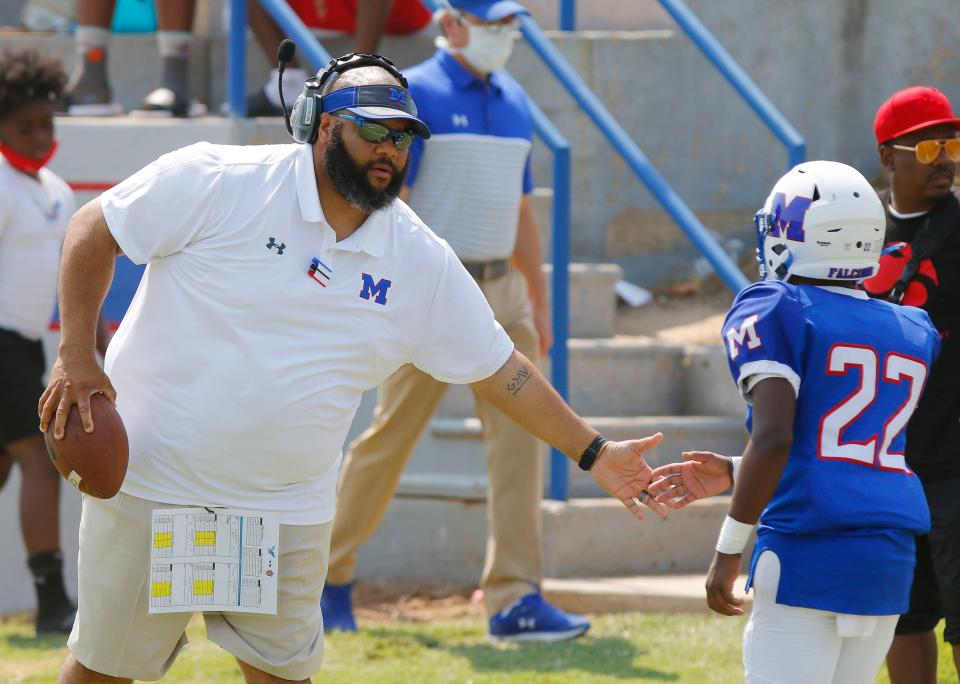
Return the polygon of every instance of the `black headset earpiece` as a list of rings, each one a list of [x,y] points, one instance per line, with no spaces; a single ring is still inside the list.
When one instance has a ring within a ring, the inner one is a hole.
[[[332,78],[349,70],[369,66],[381,67],[396,78],[405,89],[409,86],[407,81],[392,61],[380,55],[359,53],[350,54],[334,59],[320,72],[314,77],[306,81],[303,91],[298,97],[289,118],[289,129],[296,142],[311,144],[316,141],[322,110],[322,93],[325,86]]]

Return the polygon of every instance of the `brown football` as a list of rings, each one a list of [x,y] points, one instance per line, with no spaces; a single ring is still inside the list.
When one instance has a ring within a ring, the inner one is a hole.
[[[82,492],[96,498],[107,499],[112,497],[119,491],[126,473],[128,462],[128,440],[122,421],[112,402],[103,394],[93,394],[90,399],[91,412],[95,430],[91,434],[84,431],[77,405],[72,406],[65,428],[63,440],[54,439],[52,422],[44,436],[48,452],[60,474]]]

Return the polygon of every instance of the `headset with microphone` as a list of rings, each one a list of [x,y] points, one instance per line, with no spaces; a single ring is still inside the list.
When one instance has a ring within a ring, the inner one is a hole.
[[[283,73],[286,66],[292,59],[296,51],[296,45],[291,39],[284,39],[278,48],[279,92],[287,130],[297,142],[311,144],[316,141],[321,114],[346,109],[354,110],[363,117],[374,119],[405,119],[413,123],[413,132],[423,138],[430,138],[430,130],[419,118],[416,106],[407,89],[408,85],[403,75],[389,59],[375,54],[353,53],[331,60],[329,64],[313,78],[307,80],[289,115],[282,93]],[[369,66],[378,67],[385,70],[402,85],[369,85],[344,87],[323,95],[324,86],[333,78],[349,70]]]

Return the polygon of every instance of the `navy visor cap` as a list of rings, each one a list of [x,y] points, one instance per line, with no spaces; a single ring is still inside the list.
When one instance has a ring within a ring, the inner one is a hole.
[[[418,116],[418,110],[409,91],[398,85],[366,85],[347,87],[335,90],[322,97],[322,112],[333,113],[344,110],[363,118],[374,120],[399,119],[409,121],[412,125],[412,132],[424,139],[430,138],[431,133],[428,127]]]

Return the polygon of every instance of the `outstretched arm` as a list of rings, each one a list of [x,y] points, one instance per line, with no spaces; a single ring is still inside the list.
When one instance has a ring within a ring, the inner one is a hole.
[[[505,364],[493,375],[472,385],[475,391],[537,437],[551,444],[576,462],[599,433],[584,422],[561,398],[532,362],[515,350]],[[643,494],[653,472],[646,462],[642,454],[655,446],[663,439],[660,433],[643,439],[604,444],[591,470],[594,477],[605,491],[619,500],[639,519],[645,518],[636,499]],[[663,518],[667,511],[651,497],[643,497],[643,502]]]

